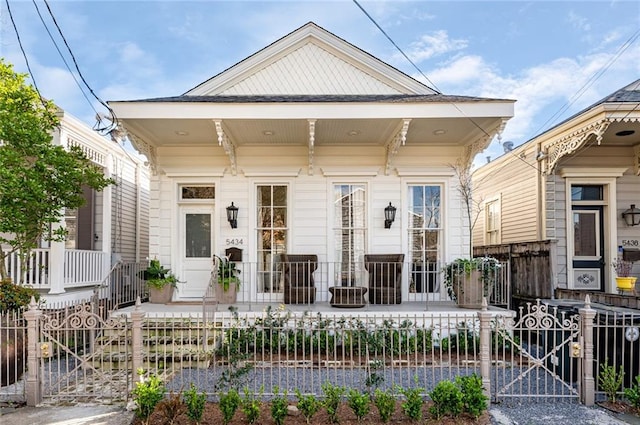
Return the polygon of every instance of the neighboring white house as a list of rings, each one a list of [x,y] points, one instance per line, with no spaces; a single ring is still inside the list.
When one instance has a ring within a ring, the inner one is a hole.
[[[513,115],[513,100],[443,95],[313,23],[308,23],[180,96],[109,103],[137,149],[148,158],[151,167],[150,254],[176,273],[181,281],[174,300],[193,300],[201,298],[210,279],[213,255],[223,255],[230,246],[242,249],[242,300],[271,302],[283,300],[279,277],[272,274],[280,253],[317,255],[323,266],[315,277],[320,302],[328,300],[327,287],[335,285],[343,268],[355,265],[356,279],[360,279],[364,254],[403,253],[405,261],[441,263],[468,254],[469,238],[452,164],[470,164]],[[430,294],[409,291],[410,279],[406,266],[402,282],[403,300],[422,300]],[[385,225],[385,208],[391,204],[398,212],[389,229]],[[233,229],[227,219],[227,207],[238,207],[237,227]]]
[[[20,268],[16,255],[7,259],[8,271],[15,282],[30,285],[39,290],[49,304],[87,298],[92,294],[95,286],[109,283],[106,279],[114,261],[121,260],[129,262],[146,260],[148,256],[149,236],[149,169],[136,153],[125,151],[122,146],[98,134],[81,121],[59,109],[60,126],[53,133],[53,143],[62,146],[78,145],[91,161],[104,169],[105,176],[113,178],[116,183],[99,192],[89,189],[85,190],[86,205],[77,210],[65,210],[65,221],[55,226],[64,226],[69,233],[66,242],[42,242],[40,248],[34,250],[32,262],[23,282],[20,276]]]
[[[611,94],[559,124],[478,169],[473,175],[474,196],[483,202],[483,210],[475,228],[474,246],[552,240],[557,244],[557,255],[552,257],[555,288],[616,293],[615,273],[611,266],[613,260],[620,257],[636,260],[640,259],[640,203],[640,79]],[[634,206],[637,221],[633,226],[626,223],[632,217],[628,213]],[[634,275],[639,276],[637,265]]]

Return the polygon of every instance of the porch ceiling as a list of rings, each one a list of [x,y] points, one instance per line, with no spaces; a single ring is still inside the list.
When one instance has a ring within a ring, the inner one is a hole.
[[[143,138],[146,142],[156,147],[218,145],[218,137],[213,119],[126,119],[120,119],[128,130]],[[484,132],[493,133],[502,121],[502,117],[478,118],[406,118],[411,120],[406,137],[406,144],[415,146],[428,145],[466,145],[482,137]],[[226,133],[236,147],[255,145],[280,145],[303,146],[309,145],[309,119],[222,119],[222,125]],[[349,145],[376,146],[384,146],[396,133],[404,120],[399,118],[388,118],[346,119],[317,119],[315,123],[315,146]]]

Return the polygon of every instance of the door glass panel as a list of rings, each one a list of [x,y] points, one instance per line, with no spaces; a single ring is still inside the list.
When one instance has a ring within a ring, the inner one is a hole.
[[[185,216],[185,256],[188,258],[207,258],[211,257],[211,214],[199,214],[187,213]]]
[[[274,293],[281,292],[279,258],[280,254],[286,252],[287,240],[287,186],[262,185],[257,187],[257,249],[258,267],[257,271],[258,293]]]
[[[589,212],[573,212],[574,238],[574,255],[580,257],[591,257],[599,255],[597,239],[597,229],[596,214]]]
[[[337,262],[334,279],[337,285],[355,285],[361,274],[363,266],[362,262],[364,257],[366,242],[366,206],[365,185],[334,185],[334,219],[335,226],[334,230],[335,240],[335,257]]]

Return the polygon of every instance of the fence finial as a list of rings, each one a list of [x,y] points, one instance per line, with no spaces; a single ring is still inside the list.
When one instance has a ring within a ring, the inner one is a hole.
[[[487,298],[483,296],[481,306],[481,310],[483,311],[487,311],[488,309],[488,305]]]
[[[38,306],[37,302],[36,301],[34,296],[32,294],[31,299],[29,305],[29,310],[35,310]]]
[[[135,306],[135,310],[138,311],[141,309],[141,299],[139,295],[136,298]]]
[[[590,299],[590,295],[588,294],[586,294],[585,299],[585,308],[590,308],[591,306],[590,307],[591,302]]]

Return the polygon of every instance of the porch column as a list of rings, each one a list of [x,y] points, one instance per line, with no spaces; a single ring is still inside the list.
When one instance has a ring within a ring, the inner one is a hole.
[[[50,241],[49,257],[48,278],[50,287],[49,294],[58,294],[65,293],[64,271],[65,261],[65,241],[58,242]],[[62,226],[60,222],[51,224],[52,230],[53,232]]]

